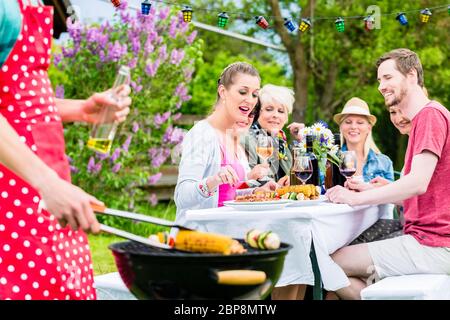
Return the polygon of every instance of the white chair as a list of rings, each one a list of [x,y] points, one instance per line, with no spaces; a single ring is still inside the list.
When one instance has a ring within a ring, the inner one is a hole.
[[[118,272],[114,272],[106,274],[97,276],[94,277],[94,283],[97,293],[97,300],[137,300],[130,292],[123,282]]]
[[[434,274],[415,274],[413,275],[408,275],[389,277],[383,279],[367,287],[361,291],[361,298],[364,300],[450,300],[450,275]]]

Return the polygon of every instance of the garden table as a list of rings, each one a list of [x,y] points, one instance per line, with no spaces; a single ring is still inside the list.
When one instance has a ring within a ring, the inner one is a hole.
[[[249,229],[256,228],[262,231],[270,230],[278,234],[282,242],[290,243],[293,247],[286,257],[283,271],[276,287],[297,284],[315,285],[317,291],[322,285],[326,290],[333,291],[348,286],[349,281],[343,270],[329,256],[338,249],[348,244],[380,218],[389,217],[391,205],[369,206],[357,206],[353,207],[343,204],[335,204],[324,202],[313,206],[295,207],[287,207],[277,210],[251,211],[238,210],[228,207],[194,210],[187,210],[186,215],[186,225],[204,231],[225,234],[237,238],[245,238],[245,234]],[[312,270],[317,266],[318,270]]]

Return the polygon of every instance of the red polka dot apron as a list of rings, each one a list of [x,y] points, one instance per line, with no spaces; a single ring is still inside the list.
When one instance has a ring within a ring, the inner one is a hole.
[[[51,214],[38,208],[40,196],[32,187],[0,164],[0,299],[96,299],[93,283],[92,261],[86,235],[81,231],[73,231],[68,227],[62,228]],[[55,105],[55,100],[47,72],[50,61],[53,17],[53,8],[49,6],[30,6],[19,1],[22,15],[21,31],[13,49],[0,70],[0,113],[4,116],[19,135],[21,140],[63,179],[70,181],[70,168],[66,157],[62,124]]]

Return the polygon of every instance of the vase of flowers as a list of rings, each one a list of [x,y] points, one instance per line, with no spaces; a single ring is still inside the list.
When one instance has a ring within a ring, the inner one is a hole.
[[[306,152],[306,136],[311,135],[315,137],[313,144],[313,151],[316,156],[318,160],[319,174],[319,182],[322,187],[325,180],[327,161],[331,162],[335,164],[339,165],[339,159],[337,153],[339,147],[335,145],[334,140],[333,134],[329,128],[326,122],[322,121],[318,121],[311,126],[305,127],[299,131],[299,140],[295,143],[295,147],[300,148],[300,152]]]

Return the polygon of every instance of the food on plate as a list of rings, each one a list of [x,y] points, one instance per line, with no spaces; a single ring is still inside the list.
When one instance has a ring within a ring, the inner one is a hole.
[[[278,200],[279,198],[275,192],[257,192],[253,194],[252,194],[237,196],[235,197],[235,201],[238,202],[254,202],[271,201]]]
[[[249,246],[253,248],[264,250],[272,250],[280,248],[280,240],[279,236],[275,233],[271,231],[267,231],[263,232],[257,229],[252,229],[247,232],[245,239]]]
[[[207,253],[220,253],[225,255],[243,253],[246,251],[242,245],[236,240],[224,235],[194,231],[186,230],[180,230],[177,235],[175,241],[175,248],[180,250]]]
[[[311,184],[304,185],[300,185],[281,187],[276,190],[277,195],[282,199],[301,200],[314,200],[319,198],[320,192],[319,188]]]
[[[235,197],[235,202],[255,202],[274,201],[282,199],[285,200],[314,200],[319,198],[320,194],[320,187],[317,187],[312,184],[305,185],[301,185],[289,186],[279,188],[274,192],[257,192],[253,194],[241,195]]]

